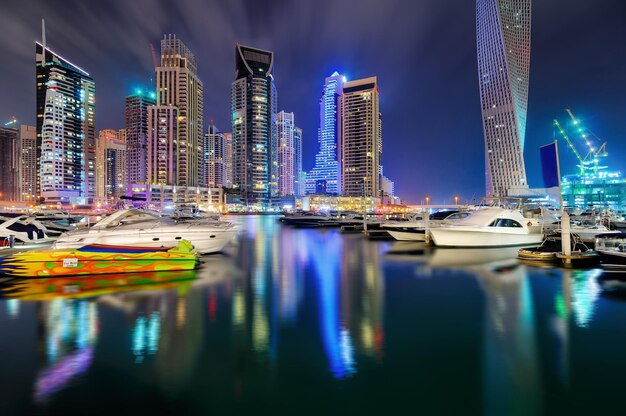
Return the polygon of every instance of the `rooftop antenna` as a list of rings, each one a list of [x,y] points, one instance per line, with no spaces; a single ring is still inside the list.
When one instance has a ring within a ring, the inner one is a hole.
[[[42,45],[45,51],[46,47],[46,40],[45,23],[45,19],[42,18]]]
[[[41,62],[42,66],[45,65],[46,57],[45,59],[46,53],[46,43],[45,24],[45,19],[42,18],[42,48],[43,46],[42,53],[42,58]]]

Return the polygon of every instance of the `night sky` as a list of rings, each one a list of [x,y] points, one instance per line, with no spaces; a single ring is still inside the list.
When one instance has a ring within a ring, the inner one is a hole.
[[[432,203],[450,203],[455,193],[467,200],[484,194],[484,146],[478,93],[475,30],[475,2],[471,0],[383,0],[303,0],[153,1],[135,0],[105,1],[24,1],[2,0],[0,7],[0,120],[7,121],[15,115],[21,123],[35,124],[34,40],[40,40],[41,17],[46,19],[47,46],[92,74],[96,82],[96,129],[123,128],[124,97],[137,87],[148,86],[153,72],[150,42],[158,50],[163,33],[176,33],[195,54],[204,88],[205,127],[211,117],[224,132],[230,130],[230,89],[234,74],[234,46],[236,42],[275,51],[274,75],[278,92],[279,110],[293,111],[304,134],[303,158],[305,171],[313,167],[319,121],[319,100],[324,79],[336,70],[352,79],[378,75],[383,123],[383,161],[386,175],[396,182],[396,193],[410,202],[419,202],[428,194]],[[553,140],[552,118],[568,121],[564,108],[570,108],[597,135],[608,141],[609,164],[626,173],[626,0],[545,0],[533,2],[530,91],[525,153],[529,184],[534,187],[542,186],[538,147]],[[560,143],[562,173],[575,172],[575,159]]]

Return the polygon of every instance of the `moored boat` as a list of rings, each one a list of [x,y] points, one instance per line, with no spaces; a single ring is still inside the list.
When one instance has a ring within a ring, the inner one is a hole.
[[[434,244],[441,247],[496,247],[519,246],[538,244],[543,240],[543,234],[541,228],[536,219],[522,217],[522,213],[515,209],[509,209],[498,207],[490,207],[474,211],[467,217],[459,220],[453,225],[430,229],[430,233]]]
[[[156,212],[145,210],[129,209],[118,211],[98,222],[88,229],[79,229],[62,234],[52,246],[56,249],[73,249],[92,244],[104,244],[126,246],[157,247],[168,246],[175,246],[180,240],[188,240],[202,254],[208,254],[220,251],[236,237],[237,229],[235,225],[225,222],[217,222],[211,219],[207,220],[177,220],[162,216]]]
[[[0,262],[0,273],[14,277],[36,277],[69,276],[120,273],[190,270],[196,268],[199,256],[189,241],[183,240],[174,248],[162,247],[155,247],[115,246],[94,244],[71,250],[37,250],[18,253],[2,258]]]

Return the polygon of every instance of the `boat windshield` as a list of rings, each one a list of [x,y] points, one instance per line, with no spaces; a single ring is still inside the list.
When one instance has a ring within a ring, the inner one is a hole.
[[[112,228],[121,225],[132,224],[142,222],[159,220],[160,221],[165,220],[156,212],[144,210],[130,209],[132,210],[121,210],[103,219],[94,225],[93,228]]]

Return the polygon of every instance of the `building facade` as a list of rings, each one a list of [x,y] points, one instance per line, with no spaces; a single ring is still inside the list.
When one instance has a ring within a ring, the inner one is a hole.
[[[110,129],[100,130],[96,144],[96,201],[108,203],[112,202],[117,198],[125,194],[127,181],[127,158],[126,135],[125,129],[116,130]]]
[[[143,90],[139,90],[125,98],[125,111],[124,113],[125,121],[127,156],[127,176],[126,183],[145,183],[147,179],[147,148],[148,126],[148,107],[156,104],[156,93]]]
[[[506,196],[511,188],[528,188],[523,155],[526,125],[529,78],[531,13],[531,0],[477,0],[476,7],[478,73],[485,146],[486,188],[486,195]]]
[[[233,156],[233,187],[241,196],[242,203],[247,206],[256,206],[267,207],[271,205],[271,197],[277,193],[276,130],[275,122],[277,103],[277,94],[272,74],[273,60],[273,52],[244,46],[237,44],[235,50],[235,80],[232,85],[231,94]]]
[[[174,185],[178,183],[180,178],[178,171],[182,166],[178,164],[179,144],[177,141],[179,124],[178,121],[179,114],[178,107],[171,105],[157,105],[148,107],[148,120],[149,130],[147,148],[147,162],[146,183],[153,184]]]
[[[20,153],[20,160],[19,187],[20,201],[31,203],[36,203],[38,169],[37,165],[36,150],[36,143],[37,135],[35,126],[21,125],[19,131]]]
[[[91,76],[85,71],[39,43],[36,43],[36,69],[37,161],[39,177],[37,198],[41,197],[50,202],[85,204],[92,204],[95,193],[95,83]]]
[[[294,190],[295,196],[300,197],[304,195],[305,181],[305,177],[303,172],[302,163],[302,140],[303,136],[302,129],[298,127],[294,127],[293,142],[294,140]]]
[[[380,189],[382,142],[381,115],[379,109],[379,94],[376,76],[344,83],[340,103],[341,136],[339,157],[341,161],[341,195],[349,197],[380,197]]]
[[[19,129],[0,127],[0,200],[5,201],[20,201],[19,187],[20,167],[21,163],[20,156]]]
[[[341,138],[340,108],[339,108],[343,85],[346,79],[335,71],[331,76],[326,78],[320,103],[320,127],[318,133],[319,150],[316,155],[314,168],[306,174],[306,194],[315,194],[318,188],[318,182],[323,182],[323,186],[327,193],[337,195],[341,194],[341,175],[340,160],[338,155]]]
[[[158,116],[148,120],[155,124],[149,124],[148,135],[148,142],[152,144],[153,151],[162,146],[156,142],[166,137],[174,142],[165,145],[170,149],[165,153],[158,153],[162,156],[166,154],[169,159],[164,163],[171,171],[164,175],[157,175],[157,181],[167,178],[169,185],[186,186],[199,186],[202,179],[201,169],[202,163],[203,117],[203,84],[198,78],[196,61],[194,55],[183,42],[174,35],[167,35],[161,41],[161,59],[160,66],[156,68],[156,105],[148,107],[148,113],[152,115],[166,113],[170,116],[176,112],[176,119],[172,120],[176,125],[168,134],[159,130],[167,125]],[[148,166],[152,165],[152,169],[164,162],[152,159],[148,161]],[[155,180],[154,171],[153,176],[145,178],[149,181]]]
[[[220,188],[225,186],[225,149],[224,136],[214,124],[210,124],[207,132],[204,137],[203,144],[203,186],[209,188]]]
[[[295,144],[294,137],[295,131],[294,114],[282,111],[277,114],[276,120],[277,136],[277,183],[279,196],[286,196],[295,195],[295,180],[296,176],[295,167]]]
[[[233,188],[233,179],[234,153],[232,137],[232,132],[223,132],[224,142],[224,173],[225,177],[224,181],[224,187],[229,188]]]

